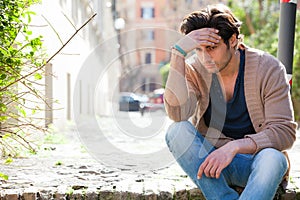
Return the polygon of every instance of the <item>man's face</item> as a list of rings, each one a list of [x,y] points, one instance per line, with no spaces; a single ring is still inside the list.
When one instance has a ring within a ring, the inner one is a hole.
[[[229,49],[222,39],[218,44],[216,44],[213,46],[201,46],[198,48],[196,48],[196,53],[202,65],[206,68],[208,72],[212,73],[216,73],[222,71],[229,63],[232,57],[232,51],[230,47]]]

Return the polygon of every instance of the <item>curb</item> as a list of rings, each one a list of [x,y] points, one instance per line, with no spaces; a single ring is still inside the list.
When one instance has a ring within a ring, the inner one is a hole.
[[[16,190],[10,189],[4,190],[0,196],[0,200],[50,200],[48,199],[55,200],[76,200],[80,199],[89,200],[188,200],[186,199],[195,200],[206,200],[202,194],[199,189],[195,188],[190,190],[182,190],[178,191],[173,194],[169,192],[165,192],[163,191],[158,194],[152,193],[140,193],[116,191],[87,191],[84,189],[75,190],[70,193],[65,193],[54,191],[27,191],[21,192]]]
[[[24,190],[23,192],[13,189],[7,189],[1,192],[0,200],[50,200],[87,200],[205,200],[205,199],[200,190],[196,188],[188,190],[182,190],[175,192],[172,194],[169,192],[165,192],[163,191],[158,194],[152,193],[140,193],[116,191],[89,191],[84,188],[73,190],[66,193],[56,191],[40,190]],[[276,196],[273,200],[300,200],[300,193],[298,192],[288,190],[285,194],[280,195],[280,197]]]

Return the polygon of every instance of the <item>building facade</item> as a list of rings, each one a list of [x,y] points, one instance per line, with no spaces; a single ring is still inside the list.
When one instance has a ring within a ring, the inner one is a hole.
[[[113,17],[111,9],[111,2],[106,0],[43,0],[41,4],[35,6],[35,10],[37,14],[32,23],[36,33],[43,36],[43,44],[49,57],[53,55],[62,47],[65,47],[46,65],[45,92],[48,102],[45,108],[45,112],[46,126],[52,123],[63,126],[68,121],[80,116],[103,115],[109,115],[111,111],[110,108],[113,100],[111,98],[113,92],[119,92],[111,89],[111,83],[118,84],[113,86],[118,89],[119,71],[120,66],[118,58],[118,44],[115,30],[113,24]],[[92,19],[84,26],[82,25],[90,19]],[[74,34],[75,36],[67,43],[67,42]],[[107,50],[107,43],[111,47]],[[107,60],[115,60],[112,63]],[[81,25],[84,28],[80,29]],[[108,54],[114,57],[109,57]]]
[[[180,37],[178,31],[178,27],[183,17],[190,12],[209,4],[216,3],[227,3],[224,1],[186,0],[115,0],[116,5],[117,17],[124,19],[125,23],[125,27],[121,31],[120,38],[123,57],[122,74],[120,82],[120,91],[125,91],[143,93],[148,94],[154,90],[162,87],[162,78],[159,69],[169,61],[170,57],[170,48]]]

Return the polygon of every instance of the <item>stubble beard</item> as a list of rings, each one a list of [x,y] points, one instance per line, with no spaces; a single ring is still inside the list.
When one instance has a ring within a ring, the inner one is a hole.
[[[218,73],[219,73],[225,69],[226,69],[232,58],[232,52],[229,51],[230,55],[230,57],[229,58],[223,66],[219,68]]]

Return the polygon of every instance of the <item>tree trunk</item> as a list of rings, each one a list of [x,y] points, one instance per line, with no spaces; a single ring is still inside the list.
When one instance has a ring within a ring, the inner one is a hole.
[[[249,31],[251,35],[255,33],[255,29],[252,23],[252,20],[249,13],[247,11],[246,14],[246,24],[248,27]]]

